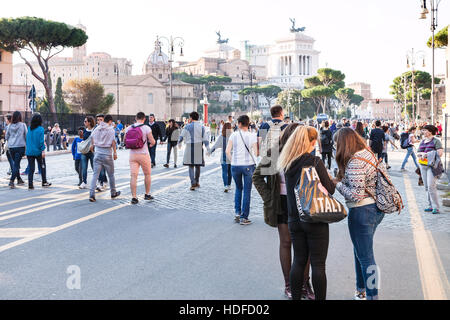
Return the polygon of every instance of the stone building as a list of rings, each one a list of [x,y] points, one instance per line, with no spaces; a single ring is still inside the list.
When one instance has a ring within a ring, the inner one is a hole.
[[[291,32],[289,35],[276,39],[274,43],[269,45],[252,45],[245,41],[244,43],[245,57],[252,67],[259,68],[266,71],[265,76],[267,80],[264,84],[272,84],[277,85],[283,88],[292,88],[303,89],[305,79],[316,75],[319,63],[319,51],[314,50],[314,44],[315,40],[301,32]]]
[[[80,80],[85,78],[96,79],[103,77],[107,77],[116,74],[116,69],[118,66],[119,75],[128,76],[132,74],[132,66],[131,62],[125,58],[115,58],[105,52],[94,52],[88,55],[86,44],[77,48],[73,48],[73,53],[72,57],[62,57],[56,56],[50,59],[49,63],[49,67],[52,83],[56,84],[58,77],[61,77],[63,84],[69,80]],[[37,96],[44,96],[45,92],[44,88],[40,82],[31,75],[31,71],[29,67],[23,63],[14,64],[14,84],[25,84],[25,79],[28,79],[29,83],[35,84]],[[43,75],[37,61],[32,61],[31,64],[36,72],[40,75]],[[87,28],[80,24],[75,27],[85,30]]]
[[[30,82],[26,85],[13,85],[13,58],[11,53],[1,50],[0,51],[0,113],[19,111],[26,111],[28,107],[27,92],[31,87]]]

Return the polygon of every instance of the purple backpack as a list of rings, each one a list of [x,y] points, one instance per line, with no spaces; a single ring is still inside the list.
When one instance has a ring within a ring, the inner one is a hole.
[[[125,143],[126,148],[129,149],[141,149],[144,145],[145,144],[142,130],[139,128],[143,126],[143,124],[136,126],[132,125],[131,127],[126,134]]]

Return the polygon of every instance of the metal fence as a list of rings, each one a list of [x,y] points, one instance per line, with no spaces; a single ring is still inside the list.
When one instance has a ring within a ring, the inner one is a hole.
[[[55,123],[58,123],[61,129],[67,129],[69,134],[77,134],[78,128],[84,126],[84,120],[86,116],[93,116],[95,119],[95,114],[60,113],[55,114],[49,113],[41,113],[43,121],[42,127],[43,126],[45,130],[49,127],[53,127]],[[122,124],[125,126],[128,124],[133,124],[135,121],[135,115],[110,115],[113,117],[113,121],[121,120]],[[28,126],[32,117],[32,112],[22,112],[22,119]],[[165,123],[162,121],[157,121],[163,135],[165,135]],[[4,112],[0,112],[0,125],[5,121],[5,115],[12,113]]]

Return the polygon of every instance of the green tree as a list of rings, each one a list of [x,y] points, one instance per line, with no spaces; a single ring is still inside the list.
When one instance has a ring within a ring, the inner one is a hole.
[[[70,113],[70,109],[64,99],[62,87],[62,81],[60,77],[58,77],[56,86],[55,95],[55,105],[56,113]]]
[[[435,35],[435,48],[446,48],[448,45],[448,24],[446,27],[441,30],[436,34]],[[432,37],[430,37],[427,43],[427,45],[430,49],[432,46]]]
[[[279,104],[286,110],[293,113],[294,117],[298,117],[302,119],[309,117],[312,118],[315,114],[316,108],[314,103],[311,99],[303,98],[300,90],[293,89],[291,90],[285,90],[279,93],[277,100],[278,105]]]
[[[104,88],[98,80],[90,79],[84,79],[82,80],[71,80],[66,83],[65,88],[65,96],[69,102],[72,110],[78,113],[87,113],[91,114],[102,113],[107,113],[115,101],[114,95],[110,94],[105,95]]]
[[[261,94],[266,99],[268,106],[270,106],[273,99],[278,97],[279,93],[283,90],[279,87],[274,85],[265,85],[267,86],[257,87],[257,93]]]
[[[42,114],[50,113],[50,111],[48,101],[45,97],[41,98],[36,98],[36,111]]]
[[[335,92],[335,96],[341,101],[342,105],[346,108],[349,106],[351,101],[354,94],[354,89],[348,88],[340,88]]]
[[[406,93],[406,100],[412,100],[412,70],[404,73],[400,76],[394,78],[392,85],[390,86],[391,90],[390,93],[396,101],[400,103],[404,102]],[[414,91],[416,94],[418,90],[424,99],[426,99],[427,93],[426,89],[431,89],[431,76],[428,72],[416,70],[414,73]],[[440,83],[441,79],[435,77],[435,83],[438,84]]]
[[[52,113],[56,112],[53,93],[49,85],[49,60],[66,48],[71,47],[78,47],[86,43],[88,38],[85,32],[81,29],[72,27],[64,23],[56,22],[34,17],[20,17],[22,18],[10,19],[4,18],[0,20],[0,48],[11,53],[18,52],[25,63],[30,69],[32,74],[44,87],[48,98],[49,108]],[[36,58],[40,68],[41,75],[22,54],[23,50],[29,52]]]
[[[335,92],[339,89],[345,87],[344,78],[345,80],[345,75],[341,71],[328,68],[322,68],[317,71],[317,76],[312,77],[305,79],[305,88],[302,92],[302,96],[306,98],[311,99],[315,103],[317,114],[321,108],[323,113],[326,113],[329,100],[333,97]]]

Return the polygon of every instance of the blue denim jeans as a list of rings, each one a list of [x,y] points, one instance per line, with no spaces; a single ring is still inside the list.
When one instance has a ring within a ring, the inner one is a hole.
[[[91,169],[94,170],[93,159],[94,161],[94,153],[90,152],[86,154],[82,154],[81,159],[82,178],[82,182],[86,184],[87,184],[87,177],[88,164],[89,160],[91,164]]]
[[[416,166],[416,168],[419,168],[419,164],[418,164],[416,156],[414,152],[413,147],[408,147],[407,149],[407,153],[402,164],[401,168],[404,169],[407,162],[410,156],[412,157],[414,162]]]
[[[378,299],[378,286],[380,278],[380,275],[375,261],[373,249],[373,242],[374,234],[378,226],[384,218],[384,213],[378,210],[375,203],[368,205],[354,208],[350,208],[348,216],[348,225],[351,238],[354,248],[354,254],[356,277],[356,289],[359,291],[366,291],[367,300]]]
[[[156,153],[157,143],[155,143],[155,145],[149,148],[150,158],[151,158],[151,162],[154,166],[156,163]]]
[[[255,165],[251,165],[249,166],[231,166],[231,172],[236,185],[235,200],[235,214],[240,215],[240,219],[248,219],[250,207],[251,194],[252,186],[252,176],[255,169]]]
[[[12,183],[16,179],[20,180],[20,164],[21,160],[25,153],[25,147],[18,147],[14,148],[9,148],[10,154],[13,161],[13,165],[12,172],[10,180]]]
[[[226,187],[231,185],[232,177],[231,169],[231,165],[230,164],[222,163],[222,177],[224,186]]]

